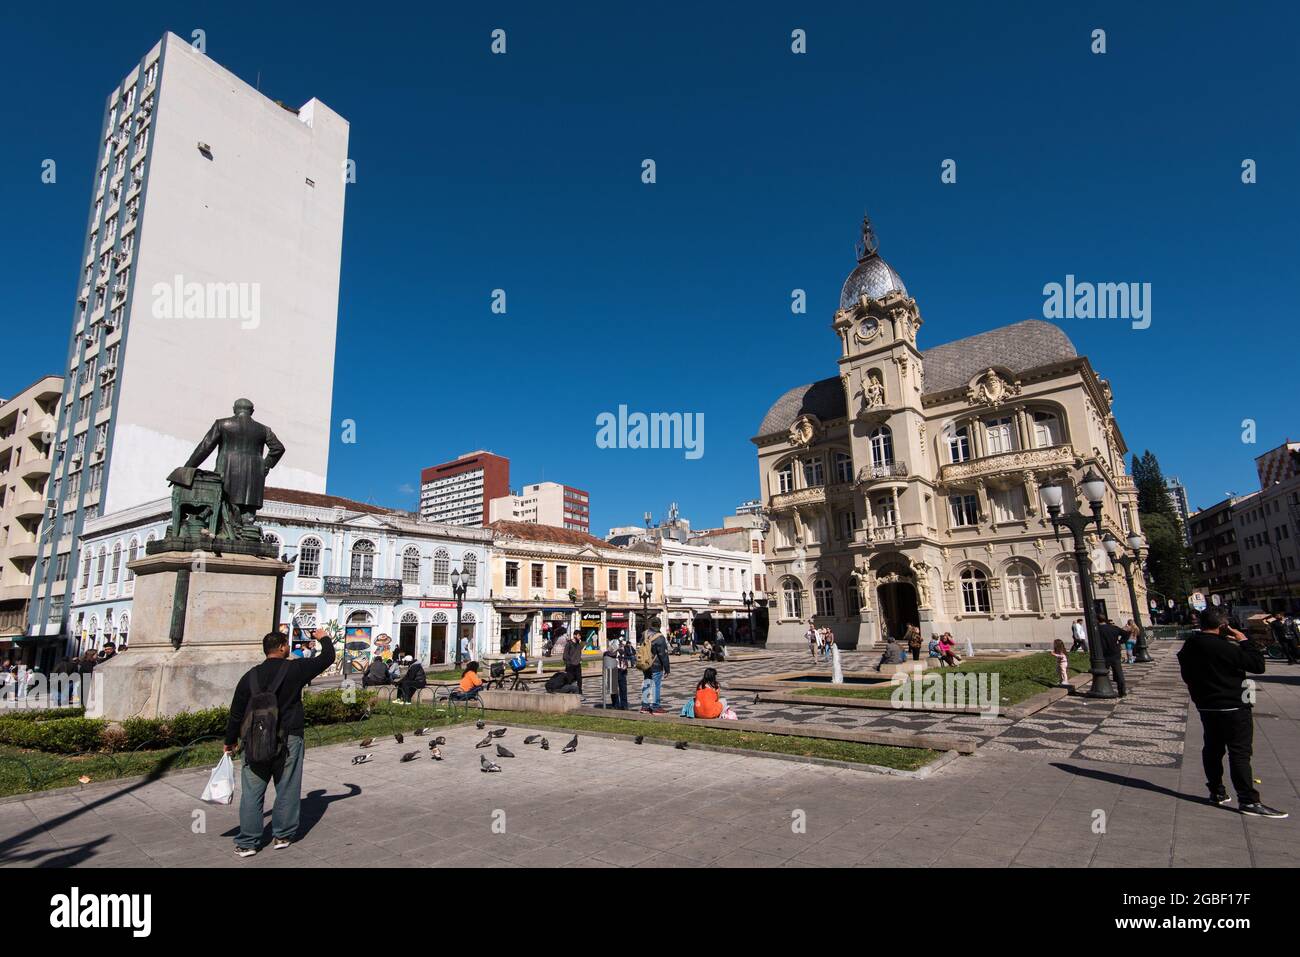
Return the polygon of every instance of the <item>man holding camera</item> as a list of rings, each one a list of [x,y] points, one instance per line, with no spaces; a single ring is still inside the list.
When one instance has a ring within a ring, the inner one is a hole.
[[[1227,751],[1230,774],[1242,815],[1286,819],[1289,814],[1263,804],[1255,787],[1251,763],[1253,735],[1252,695],[1248,693],[1247,673],[1262,674],[1265,670],[1264,656],[1247,639],[1245,634],[1229,625],[1224,610],[1211,606],[1200,612],[1200,630],[1187,638],[1178,654],[1181,674],[1200,717],[1204,732],[1202,756],[1211,803],[1225,805],[1232,801],[1223,785],[1223,755]]]

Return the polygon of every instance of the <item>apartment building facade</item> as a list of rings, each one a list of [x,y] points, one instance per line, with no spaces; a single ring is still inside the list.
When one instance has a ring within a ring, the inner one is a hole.
[[[60,562],[79,567],[79,540],[87,522],[164,497],[168,472],[185,461],[216,418],[229,415],[234,398],[247,397],[288,448],[273,477],[285,487],[323,493],[327,470],[348,134],[347,122],[315,98],[295,110],[273,101],[170,32],[110,92],[105,103],[51,467],[52,534],[42,554],[30,598],[28,632],[34,635],[59,635],[66,629],[68,592],[57,587]],[[284,375],[285,356],[312,374]]]
[[[493,522],[499,520],[526,522],[553,526],[586,533],[590,533],[590,496],[586,491],[554,482],[543,482],[525,486],[519,492],[491,499],[489,506],[489,520]]]
[[[478,450],[460,456],[454,460],[425,468],[421,473],[419,514],[424,520],[458,526],[483,526],[491,521],[490,501],[509,495],[509,459],[484,450]]]

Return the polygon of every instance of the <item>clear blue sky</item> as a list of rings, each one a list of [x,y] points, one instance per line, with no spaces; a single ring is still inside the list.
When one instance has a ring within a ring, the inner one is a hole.
[[[923,314],[922,347],[1042,314],[1042,286],[1072,273],[1083,280],[1152,283],[1153,325],[1141,332],[1118,320],[1065,320],[1060,325],[1115,388],[1117,415],[1131,450],[1149,448],[1188,485],[1194,508],[1255,487],[1252,456],[1300,432],[1294,414],[1298,212],[1295,47],[1300,21],[1294,4],[898,4],[801,4],[580,6],[530,3],[397,12],[348,3],[303,18],[301,5],[130,3],[78,17],[68,4],[7,6],[0,43],[12,89],[1,106],[7,146],[0,152],[0,275],[9,309],[0,359],[0,395],[62,366],[104,94],[165,31],[206,30],[208,55],[275,98],[298,105],[314,95],[349,119],[358,177],[347,198],[329,485],[334,494],[413,508],[419,468],[480,447],[511,457],[513,485],[549,478],[591,490],[593,531],[631,522],[676,500],[696,525],[712,524],[759,490],[751,437],[768,405],[786,388],[834,374],[837,345],[829,326],[864,208]],[[597,449],[595,417],[623,402],[633,410],[705,413],[705,454]],[[508,55],[489,55],[489,32],[507,29]],[[791,315],[790,291],[808,290],[808,315]],[[40,162],[58,160],[59,184],[40,184]],[[809,54],[790,54],[790,31],[807,30]],[[507,290],[508,315],[490,312],[491,289]],[[1090,31],[1106,29],[1108,53],[1090,54]],[[1240,163],[1257,160],[1259,183],[1241,185]],[[356,420],[358,443],[341,444],[338,422]],[[943,159],[958,161],[957,185],[939,182]],[[1258,445],[1241,443],[1242,419],[1257,420]],[[657,161],[658,184],[639,182],[645,157]]]

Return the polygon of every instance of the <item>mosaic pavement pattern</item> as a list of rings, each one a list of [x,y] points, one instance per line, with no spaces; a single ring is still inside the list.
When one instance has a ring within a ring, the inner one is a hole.
[[[1153,663],[1125,667],[1129,696],[1121,701],[1100,701],[1070,696],[1020,721],[971,715],[930,714],[770,702],[753,703],[753,692],[727,692],[727,681],[787,671],[820,670],[828,666],[814,665],[808,653],[787,651],[771,652],[761,660],[741,660],[717,663],[723,694],[742,719],[830,725],[848,730],[862,729],[960,733],[980,740],[982,749],[1036,753],[1049,758],[1083,758],[1120,764],[1180,767],[1187,714],[1187,694],[1179,676],[1173,644],[1152,643]],[[662,689],[662,707],[675,714],[693,690],[706,664],[675,655]],[[866,652],[843,652],[844,671],[868,670],[879,656]],[[588,678],[584,683],[584,704],[600,705],[600,680]],[[639,704],[640,675],[634,671],[629,677],[629,695],[634,708]]]

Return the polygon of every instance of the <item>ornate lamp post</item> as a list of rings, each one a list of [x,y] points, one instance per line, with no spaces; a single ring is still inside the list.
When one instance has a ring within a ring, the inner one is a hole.
[[[641,598],[643,605],[642,629],[641,634],[643,637],[649,626],[648,604],[653,592],[652,588],[643,578],[637,582],[637,594]]]
[[[468,588],[469,575],[462,575],[459,570],[453,569],[450,574],[451,589],[456,602],[456,632],[454,637],[455,647],[455,666],[458,671],[462,666],[461,643],[461,621],[463,600]]]
[[[1123,569],[1126,579],[1135,623],[1138,628],[1138,635],[1135,642],[1134,659],[1136,663],[1149,663],[1153,660],[1150,655],[1144,626],[1142,622],[1141,609],[1136,595],[1133,570],[1135,565],[1141,570],[1141,550],[1145,542],[1142,536],[1135,532],[1128,537],[1127,542],[1133,553],[1131,556],[1125,552],[1121,543],[1109,534],[1104,540],[1103,544],[1112,562]]]
[[[749,643],[756,646],[756,637],[754,627],[753,609],[756,603],[753,590],[747,592],[742,589],[741,596],[742,603],[746,606],[749,628]]]
[[[1078,569],[1090,658],[1090,672],[1094,678],[1086,696],[1091,698],[1110,699],[1118,697],[1100,646],[1093,596],[1090,562],[1085,533],[1090,524],[1095,523],[1100,532],[1105,488],[1105,482],[1089,469],[1081,483],[1083,492],[1093,511],[1090,516],[1076,510],[1063,515],[1064,491],[1058,483],[1042,485],[1041,492],[1057,536],[1063,524],[1069,529],[1073,537],[1075,558]]]

